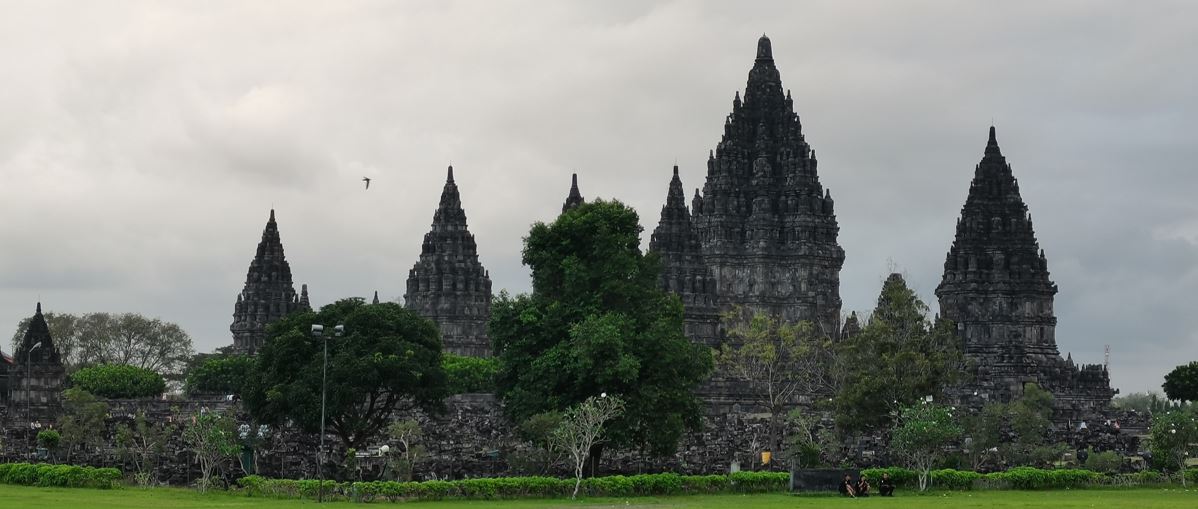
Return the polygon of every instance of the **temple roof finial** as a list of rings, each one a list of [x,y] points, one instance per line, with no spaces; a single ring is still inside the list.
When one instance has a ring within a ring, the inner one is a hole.
[[[562,213],[574,208],[584,203],[585,201],[580,192],[578,186],[577,173],[572,173],[572,184],[567,198],[562,208]]]
[[[36,309],[35,314],[42,314],[42,307],[40,301],[36,303]]]
[[[270,211],[268,222],[274,222],[276,221],[275,216],[275,210],[272,208]]]
[[[372,304],[379,304],[380,302],[377,290],[374,293],[373,297]]]
[[[770,40],[764,33],[758,41],[757,54],[757,60],[772,60],[772,49]]]
[[[453,183],[454,181],[453,172],[453,168],[451,164],[448,168],[447,183]]]
[[[679,175],[679,168],[677,164],[676,163],[673,167],[673,175],[674,177],[678,177]]]

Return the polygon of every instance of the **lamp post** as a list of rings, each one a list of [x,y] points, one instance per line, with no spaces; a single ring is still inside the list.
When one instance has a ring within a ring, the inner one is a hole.
[[[32,346],[27,352],[25,361],[27,374],[25,378],[25,395],[27,410],[27,415],[26,415],[32,429],[33,418],[32,415],[32,392],[31,388],[32,384],[31,370],[32,362],[32,355],[34,351],[42,346],[42,342],[40,341]]]
[[[318,503],[323,503],[323,484],[324,478],[323,473],[326,411],[327,376],[328,344],[327,337],[323,335],[324,326],[319,324],[311,324],[311,336],[323,339],[323,354],[321,400],[321,417],[319,443],[319,448],[317,457],[318,461]],[[334,337],[341,337],[344,332],[344,325],[336,325],[334,328]]]

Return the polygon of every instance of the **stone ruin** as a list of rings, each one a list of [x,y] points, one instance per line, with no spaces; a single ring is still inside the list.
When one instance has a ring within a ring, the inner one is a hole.
[[[820,185],[815,150],[808,144],[789,92],[784,92],[769,38],[761,37],[743,97],[737,92],[717,147],[709,153],[706,181],[688,203],[675,166],[658,224],[649,240],[649,249],[662,258],[661,288],[678,294],[685,308],[685,332],[693,341],[715,347],[723,340],[719,314],[736,308],[771,313],[789,321],[810,320],[831,338],[855,334],[862,326],[854,312],[841,322],[840,274],[845,255],[837,240],[839,230],[831,192]],[[978,164],[936,292],[941,317],[955,321],[973,381],[956,392],[960,404],[977,407],[988,401],[1008,401],[1020,395],[1024,383],[1036,382],[1055,396],[1061,436],[1076,442],[1117,443],[1119,434],[1101,435],[1111,424],[1109,375],[1103,365],[1076,365],[1070,357],[1062,359],[1056,344],[1053,302],[1056,291],[1012,171],[999,149],[992,126],[982,162]],[[492,353],[486,330],[492,295],[490,275],[480,263],[451,167],[420,254],[406,281],[405,305],[439,324],[446,352],[485,357]],[[494,398],[486,394],[452,398],[449,415],[433,422],[430,468],[446,475],[483,475],[510,471],[492,454],[499,449],[520,447]],[[264,342],[266,325],[296,310],[311,309],[305,284],[297,295],[272,211],[234,307],[233,349],[252,354]],[[733,381],[717,377],[700,392],[709,404],[703,432],[687,437],[675,458],[662,465],[681,472],[721,472],[742,451],[751,451],[756,437],[764,441],[765,423]],[[29,433],[29,427],[11,426],[23,415],[27,424],[53,421],[64,373],[39,309],[14,359],[0,359],[0,393],[9,434]],[[313,437],[295,433],[279,458],[279,473],[309,471],[303,450]],[[585,202],[575,174],[562,213]],[[622,455],[612,465],[618,471],[637,471],[635,455]],[[867,463],[880,461],[866,445],[859,456]],[[161,403],[143,401],[137,405],[157,408]]]

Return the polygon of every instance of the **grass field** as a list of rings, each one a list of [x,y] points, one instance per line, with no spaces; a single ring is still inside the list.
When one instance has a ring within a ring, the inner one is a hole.
[[[516,500],[419,502],[396,504],[381,502],[372,504],[330,503],[330,507],[401,507],[405,509],[457,509],[461,508],[522,509],[577,507],[612,508],[732,508],[757,509],[830,508],[870,506],[890,509],[957,508],[1082,508],[1187,509],[1198,507],[1198,490],[1162,489],[1095,490],[950,492],[921,495],[906,493],[894,498],[845,499],[832,496],[794,496],[778,494],[756,495],[721,495],[651,498],[568,500]],[[202,495],[189,490],[169,488],[146,490],[132,488],[112,490],[41,488],[0,485],[0,509],[78,509],[101,508],[144,509],[231,509],[240,508],[271,509],[317,506],[313,501],[252,498],[221,492]]]

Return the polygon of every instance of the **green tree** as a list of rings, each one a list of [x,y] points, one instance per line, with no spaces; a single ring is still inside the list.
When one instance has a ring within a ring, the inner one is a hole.
[[[423,430],[418,421],[411,419],[391,423],[387,428],[387,435],[403,449],[400,451],[392,451],[394,470],[397,478],[402,481],[412,481],[416,462],[426,455],[425,448],[419,442],[423,436]]]
[[[100,400],[85,390],[78,388],[70,388],[63,392],[63,413],[59,420],[59,429],[62,434],[62,443],[67,447],[66,460],[69,462],[74,451],[78,448],[95,448],[103,443],[105,424],[109,408],[108,404]]]
[[[200,466],[200,478],[197,482],[198,491],[205,492],[212,484],[212,474],[220,466],[239,452],[240,448],[236,440],[236,424],[232,416],[217,412],[203,410],[192,415],[189,422],[185,422],[182,435],[183,442],[195,456]]]
[[[1191,402],[1198,401],[1198,361],[1194,361],[1177,367],[1165,376],[1163,387],[1164,392],[1169,399],[1183,402]]]
[[[672,454],[685,429],[698,429],[702,406],[693,392],[708,377],[712,366],[709,349],[690,343],[683,334],[681,303],[676,296],[663,292],[658,285],[660,267],[655,255],[643,255],[639,249],[641,228],[636,212],[618,201],[597,201],[567,211],[551,224],[536,223],[525,240],[523,260],[532,270],[533,294],[511,297],[502,293],[493,305],[490,332],[498,354],[497,390],[512,421],[518,423],[543,412],[564,410],[602,392],[620,394],[627,406],[621,417],[608,426],[612,445],[644,447],[657,456]],[[591,461],[598,461],[603,447],[595,447]]]
[[[188,370],[185,379],[184,389],[189,394],[226,394],[243,395],[246,384],[250,377],[255,365],[254,357],[242,355],[218,355],[207,357]]]
[[[621,415],[624,410],[624,403],[619,397],[602,394],[598,397],[591,397],[565,411],[559,425],[551,435],[551,441],[558,449],[563,451],[570,457],[575,474],[576,481],[571,499],[577,496],[587,461],[595,447],[605,441],[606,424]]]
[[[175,429],[173,425],[166,423],[150,424],[146,418],[144,412],[139,411],[135,417],[133,426],[123,423],[118,426],[116,432],[116,442],[119,454],[123,460],[132,463],[134,467],[134,478],[140,487],[148,487],[155,484],[157,468],[160,459],[164,453],[166,444]]]
[[[834,401],[836,422],[841,431],[854,432],[876,431],[890,426],[899,411],[929,396],[942,400],[945,389],[957,383],[963,360],[953,325],[945,319],[934,323],[928,319],[928,308],[907,285],[900,274],[891,274],[884,283],[875,310],[860,333],[838,343],[840,389]]]
[[[891,445],[905,459],[907,464],[917,472],[920,491],[926,491],[930,470],[943,459],[945,446],[959,439],[964,431],[954,418],[949,407],[925,402],[902,410],[897,426],[893,430]]]
[[[832,361],[830,340],[817,333],[811,322],[787,323],[763,313],[757,313],[747,322],[738,319],[738,310],[724,315],[724,322],[728,340],[714,353],[715,364],[721,373],[744,384],[756,401],[769,415],[769,448],[777,453],[782,454],[782,422],[787,408],[795,405],[797,396],[827,391],[830,387],[826,377],[827,367]]]
[[[1169,412],[1154,415],[1149,430],[1150,449],[1153,455],[1154,460],[1180,473],[1184,473],[1187,462],[1190,458],[1198,457],[1198,418],[1193,411],[1174,410]],[[1181,475],[1183,487],[1186,485],[1185,475]]]
[[[323,349],[326,340],[328,351],[327,394],[327,430],[336,435],[346,448],[362,449],[386,427],[392,414],[417,408],[432,412],[443,410],[448,380],[442,367],[441,343],[435,324],[395,303],[366,304],[361,298],[351,298],[325,306],[318,312],[293,313],[268,327],[269,339],[258,354],[256,368],[243,400],[256,422],[278,425],[291,418],[307,432],[320,433]],[[345,333],[342,337],[317,338],[310,335],[311,324],[324,324],[328,333],[337,324],[344,325]]]
[[[980,471],[990,463],[1000,459],[1000,447],[1004,446],[1005,438],[1004,429],[1006,425],[1007,415],[1007,404],[994,402],[987,404],[976,414],[964,416],[962,420],[966,438],[965,453],[970,463],[971,470]]]
[[[1148,413],[1152,412],[1154,403],[1160,399],[1159,393],[1151,392],[1140,392],[1132,393],[1116,397],[1112,399],[1112,407],[1123,410],[1135,411],[1141,413]]]
[[[562,412],[550,411],[531,416],[519,425],[518,431],[521,438],[531,443],[535,451],[531,461],[535,466],[535,473],[539,475],[546,475],[552,466],[560,457],[553,445],[552,440],[553,432],[560,426],[563,416]]]
[[[999,447],[1006,462],[1011,465],[1024,465],[1045,466],[1060,457],[1069,448],[1061,444],[1050,444],[1054,399],[1051,394],[1033,383],[1025,383],[1023,394],[1005,407],[1007,418],[1007,425],[1013,436]]]
[[[124,399],[158,397],[166,390],[166,383],[162,376],[152,370],[128,365],[98,365],[79,369],[70,376],[73,385],[100,397],[112,399]]]
[[[191,337],[179,325],[134,313],[91,313],[80,315],[45,313],[45,317],[53,339],[68,370],[96,364],[119,364],[130,365],[170,375],[180,374],[193,351]],[[30,318],[25,318],[19,323],[12,344],[17,345],[28,326]]]
[[[450,394],[481,393],[495,391],[495,378],[498,368],[498,363],[496,359],[464,356],[448,353],[444,353],[442,364],[448,378],[448,389]]]

